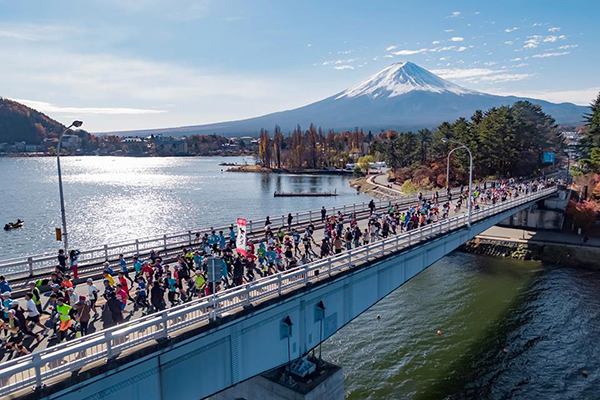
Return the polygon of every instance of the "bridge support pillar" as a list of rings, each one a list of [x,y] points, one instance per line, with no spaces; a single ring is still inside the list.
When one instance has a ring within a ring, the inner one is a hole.
[[[280,367],[257,376],[209,397],[208,400],[234,400],[238,399],[255,400],[344,400],[344,387],[342,367],[323,361],[317,370],[304,378],[292,375],[291,380],[287,379],[286,366]]]

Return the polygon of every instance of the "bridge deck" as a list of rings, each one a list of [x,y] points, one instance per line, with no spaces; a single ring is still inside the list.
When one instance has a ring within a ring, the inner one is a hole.
[[[314,285],[350,270],[364,266],[374,261],[459,229],[463,229],[467,223],[465,215],[461,215],[349,251],[336,257],[331,257],[221,292],[214,296],[193,301],[156,314],[143,317],[133,322],[115,327],[14,360],[5,363],[0,370],[0,380],[4,393],[9,394],[32,386],[49,385],[62,379],[73,371],[81,372],[106,364],[107,360],[120,358],[166,338],[181,335],[196,327],[209,326],[218,318],[235,315],[251,305],[256,306],[307,286]],[[478,221],[536,201],[555,192],[554,187],[485,208],[473,213],[473,221]]]

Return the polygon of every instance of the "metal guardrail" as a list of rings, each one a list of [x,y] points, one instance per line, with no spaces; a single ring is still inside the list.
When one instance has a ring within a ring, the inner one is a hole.
[[[68,374],[95,363],[105,362],[118,356],[125,351],[152,340],[165,339],[174,334],[179,333],[191,326],[209,322],[224,314],[267,297],[278,296],[285,292],[351,268],[361,263],[370,261],[425,241],[430,238],[467,226],[467,214],[447,219],[398,235],[347,251],[340,255],[327,258],[267,277],[199,299],[175,307],[167,310],[140,318],[134,321],[107,329],[3,363],[0,367],[0,384],[2,397],[21,390],[51,385],[53,380],[62,375]],[[488,205],[472,213],[472,221],[478,221],[503,212],[517,206],[548,196],[556,191],[557,187],[552,187],[492,205]]]
[[[118,260],[119,254],[123,254],[126,259],[135,255],[148,255],[152,250],[166,252],[184,247],[193,245],[196,233],[202,235],[206,233],[210,234],[212,230],[228,232],[230,225],[225,226],[205,227],[198,229],[172,233],[159,236],[153,236],[105,244],[80,251],[79,264],[80,268],[105,262]],[[19,279],[53,272],[57,263],[57,254],[45,253],[41,254],[20,257],[0,261],[0,273],[9,279]],[[368,202],[350,204],[326,208],[328,215],[336,214],[340,210],[343,214],[364,212],[368,210]],[[292,213],[295,224],[305,224],[320,221],[321,215],[321,209]],[[401,196],[396,200],[374,200],[376,208],[380,209],[390,204],[396,204],[411,203],[417,201],[417,195]],[[248,220],[248,234],[255,234],[263,230],[266,218]],[[271,218],[271,226],[273,230],[287,226],[287,214]],[[424,198],[431,197],[436,191],[423,192]],[[456,193],[460,190],[454,189],[452,193]]]

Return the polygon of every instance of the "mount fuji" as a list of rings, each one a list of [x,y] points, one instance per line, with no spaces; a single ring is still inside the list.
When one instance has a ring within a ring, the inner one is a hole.
[[[112,134],[131,135],[161,134],[166,135],[219,134],[228,136],[249,135],[257,135],[262,127],[271,131],[278,124],[284,132],[292,131],[298,124],[305,129],[312,123],[325,129],[343,130],[357,127],[375,132],[389,129],[404,130],[434,127],[445,121],[451,122],[460,117],[469,117],[478,109],[483,110],[504,105],[509,105],[520,100],[526,100],[541,106],[544,112],[554,117],[559,125],[577,125],[582,123],[582,117],[588,108],[570,103],[556,104],[541,100],[508,96],[498,96],[467,89],[446,80],[410,62],[402,62],[393,64],[359,84],[325,99],[299,108],[248,119],[203,125],[138,131],[114,132]]]

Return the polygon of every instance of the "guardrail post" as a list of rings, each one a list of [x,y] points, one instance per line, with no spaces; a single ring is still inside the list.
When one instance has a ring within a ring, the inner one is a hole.
[[[368,244],[367,243],[366,250],[366,260],[368,263],[369,259],[370,247],[372,245]]]
[[[136,255],[139,255],[139,239],[136,239]]]
[[[112,332],[110,331],[106,331],[104,337],[105,335],[105,339],[107,348],[107,357],[108,359],[112,359],[113,358],[112,339]]]
[[[312,210],[309,210],[309,222],[312,223]]]
[[[248,283],[244,286],[246,286],[245,291],[246,289],[246,296],[245,303],[246,305],[250,305],[251,304],[250,297],[250,289],[251,285],[252,284]]]
[[[168,322],[167,313],[168,312],[164,311],[161,313],[161,317],[162,329],[163,336],[166,340],[168,337]]]
[[[104,246],[105,260],[108,261],[108,246],[106,243]]]
[[[33,276],[33,259],[32,257],[28,257],[27,260],[29,268],[29,276]]]
[[[190,231],[188,231],[189,243],[190,247],[192,244],[192,232]]]
[[[348,262],[350,266],[351,268],[352,266],[352,250],[348,250]]]
[[[252,220],[250,220],[249,223],[250,230],[249,231],[251,234],[253,231],[252,224]]]
[[[38,389],[42,387],[41,366],[41,358],[40,353],[36,352],[32,353],[32,360],[34,364],[35,375],[36,385],[36,389]]]
[[[304,280],[305,284],[308,283],[308,264],[305,264],[304,267]]]
[[[331,272],[332,264],[331,257],[329,257],[327,261],[328,265],[328,276],[331,276]]]
[[[164,249],[165,252],[167,249],[167,235],[163,235]]]
[[[281,274],[278,274],[277,281],[278,295],[280,296],[282,292],[282,278]]]
[[[284,227],[286,226],[285,221],[285,217],[286,216],[282,215],[282,221],[281,226]]]
[[[211,304],[211,309],[210,313],[209,318],[214,321],[216,320],[216,305],[215,294],[213,293],[210,300]]]
[[[386,239],[382,240],[382,247],[381,254],[384,255],[385,255],[385,240]]]

